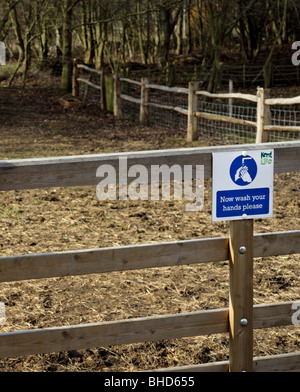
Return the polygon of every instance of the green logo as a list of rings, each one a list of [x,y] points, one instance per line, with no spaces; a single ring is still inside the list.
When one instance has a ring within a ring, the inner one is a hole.
[[[273,160],[272,153],[272,152],[269,153],[263,152],[261,154],[261,164],[263,165],[272,164],[272,158]]]

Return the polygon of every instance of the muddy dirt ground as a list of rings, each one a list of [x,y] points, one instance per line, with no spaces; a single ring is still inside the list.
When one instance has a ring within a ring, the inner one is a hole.
[[[201,212],[186,213],[184,202],[165,201],[147,202],[105,202],[97,200],[95,187],[4,192],[0,193],[0,256],[83,249],[223,236],[228,236],[228,223],[211,223],[211,184],[208,180],[205,185],[205,206]],[[200,265],[64,278],[57,278],[0,284],[0,300],[6,304],[6,324],[0,327],[1,332],[115,320],[228,307],[228,261]],[[17,89],[0,89],[0,160],[9,159],[131,151],[210,145],[216,144],[214,140],[203,140],[186,144],[184,132],[154,128],[142,128],[129,121],[116,119],[92,106],[64,112],[58,102],[60,94],[54,84],[51,89],[34,87],[21,95]],[[0,371],[46,372],[75,371],[132,371],[219,361],[228,359],[228,334],[219,334],[200,337],[109,347],[102,347],[0,360]],[[258,304],[300,300],[299,255],[271,258],[256,258],[254,266],[254,303]],[[300,187],[299,174],[285,174],[275,177],[274,215],[272,219],[256,220],[254,228],[257,233],[299,229]],[[300,351],[300,325],[289,327],[254,331],[254,356]]]

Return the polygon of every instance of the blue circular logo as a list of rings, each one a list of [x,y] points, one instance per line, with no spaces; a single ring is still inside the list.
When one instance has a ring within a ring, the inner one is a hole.
[[[245,186],[251,184],[257,176],[257,165],[255,161],[251,156],[247,155],[245,156],[241,155],[234,160],[231,165],[230,170],[230,174],[232,181],[236,184],[240,186]]]

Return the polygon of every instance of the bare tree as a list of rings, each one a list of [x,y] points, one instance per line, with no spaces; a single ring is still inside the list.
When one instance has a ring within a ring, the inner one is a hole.
[[[4,28],[8,21],[9,21],[10,15],[10,14],[15,7],[16,7],[20,0],[15,0],[17,1],[6,1],[6,4],[2,3],[2,8],[0,12],[1,17],[0,22],[0,39],[3,40],[5,36],[4,32]]]
[[[74,8],[80,0],[63,0],[60,7],[62,16],[62,70],[61,85],[61,89],[65,91],[71,91],[72,87],[72,34],[73,30],[72,25],[72,17]]]
[[[170,59],[170,54],[187,54],[194,50],[201,55],[202,63],[211,65],[212,71],[209,76],[209,90],[213,91],[217,88],[222,72],[223,55],[226,48],[228,54],[233,46],[233,36],[240,45],[240,61],[255,62],[261,52],[267,56],[264,66],[265,82],[269,86],[270,74],[270,65],[274,54],[285,45],[289,45],[299,36],[300,6],[298,0],[199,0],[38,0],[0,0],[0,39],[4,40],[8,48],[17,46],[19,52],[17,70],[22,69],[24,74],[23,81],[24,85],[33,53],[40,60],[47,60],[50,45],[57,44],[62,54],[62,69],[61,88],[69,92],[71,88],[72,61],[75,44],[77,49],[81,50],[81,56],[85,63],[94,63],[98,69],[105,63],[109,64],[114,72],[129,60],[140,61],[145,64],[156,62],[160,67],[164,67]]]

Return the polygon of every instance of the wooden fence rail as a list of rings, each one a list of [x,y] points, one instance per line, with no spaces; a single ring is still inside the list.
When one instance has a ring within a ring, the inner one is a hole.
[[[232,260],[236,243],[240,237],[231,232],[229,237],[203,239],[143,245],[41,254],[4,257],[0,258],[0,282],[6,282],[45,278],[153,268]],[[0,354],[2,358],[75,349],[85,349],[100,346],[106,346],[202,335],[216,333],[232,333],[233,324],[232,315],[239,307],[238,302],[230,305],[229,309],[220,309],[188,313],[165,315],[117,321],[0,333]],[[246,151],[258,149],[274,149],[275,173],[300,172],[300,142],[283,143],[264,144],[157,151],[51,158],[0,161],[0,191],[57,187],[96,185],[98,181],[96,176],[97,168],[102,164],[111,164],[118,174],[120,158],[128,158],[128,165],[142,164],[149,169],[153,164],[205,165],[205,178],[210,178],[212,174],[212,153],[219,151]],[[246,241],[253,243],[253,257],[275,256],[300,253],[300,231],[256,234]],[[293,302],[266,304],[254,306],[251,312],[249,323],[253,329],[292,325]],[[252,358],[250,353],[246,356],[252,360],[248,370],[300,370],[300,352],[278,357]],[[240,338],[238,331],[236,336],[232,336],[230,342],[230,361],[202,366],[195,365],[177,370],[194,371],[234,370],[239,370],[241,354],[235,347]],[[231,297],[238,296],[234,291],[235,283],[230,282]],[[251,341],[247,347],[251,350]]]
[[[206,91],[198,91],[199,82],[190,82],[189,88],[160,86],[154,84],[146,83],[141,91],[141,98],[134,98],[124,94],[120,94],[120,100],[126,100],[134,103],[140,106],[140,113],[147,113],[146,107],[152,107],[164,110],[175,111],[187,116],[187,141],[192,141],[197,139],[198,135],[198,123],[196,118],[198,117],[214,121],[228,122],[234,124],[244,125],[257,128],[256,143],[268,142],[269,138],[269,131],[300,132],[300,126],[289,126],[271,125],[270,105],[291,105],[300,104],[300,97],[288,98],[280,98],[268,99],[268,91],[258,87],[257,95],[237,93],[210,93]],[[188,109],[177,106],[173,106],[149,102],[148,97],[150,89],[172,93],[188,95]],[[208,98],[225,99],[230,102],[229,115],[223,115],[198,111],[198,96],[203,96]],[[256,122],[238,118],[232,116],[232,99],[246,100],[257,104],[257,120]],[[119,80],[129,83],[141,85],[143,84],[124,77]],[[141,126],[147,124],[148,118],[141,114],[140,119]],[[121,101],[115,101],[121,107]],[[147,99],[142,98],[147,95]]]
[[[253,372],[299,372],[300,354],[298,353],[293,353],[291,354],[285,354],[271,355],[260,357],[253,357]],[[163,368],[161,369],[151,370],[151,372],[195,372],[199,373],[204,372],[229,372],[229,361],[218,361],[220,362],[208,363],[204,364],[169,368],[165,369]]]
[[[83,64],[78,64],[77,59],[74,59],[73,64],[74,64],[73,69],[73,83],[72,94],[75,98],[79,96],[79,87],[80,83],[86,84],[86,95],[88,91],[87,86],[91,87],[100,91],[100,104],[101,110],[106,110],[106,102],[105,79],[105,75],[104,70],[98,70],[90,67]],[[83,70],[87,72],[91,75],[94,74],[98,75],[99,79],[99,85],[92,82],[88,79],[83,78],[79,77],[80,70]]]
[[[172,149],[143,152],[130,152],[106,154],[82,155],[82,156],[43,158],[14,160],[0,161],[0,191],[30,189],[39,189],[43,188],[93,185],[97,185],[99,181],[96,175],[97,168],[102,164],[109,164],[115,169],[117,181],[119,174],[119,158],[127,159],[128,166],[142,164],[150,173],[151,165],[161,165],[165,164],[171,166],[175,163],[183,167],[185,165],[204,165],[204,178],[211,178],[212,174],[212,153],[216,152],[237,151],[249,151],[257,149],[275,149],[275,155],[274,170],[275,174],[281,173],[296,172],[300,172],[300,165],[299,152],[300,142],[264,143],[259,145],[253,144],[247,144],[232,146],[211,147],[176,149]]]
[[[212,262],[219,262],[229,260],[229,237],[215,238],[154,244],[150,244],[76,251],[72,251],[4,257],[0,257],[0,282],[5,282],[47,278],[70,276],[133,270],[205,263]],[[300,253],[300,231],[285,232],[262,234],[255,234],[254,239],[254,257],[266,257]]]
[[[0,358],[46,353],[60,351],[66,351],[78,349],[85,349],[103,346],[108,346],[128,344],[196,336],[223,333],[229,333],[229,309],[222,309],[148,317],[116,321],[37,329],[4,333],[0,333]],[[254,329],[260,329],[292,325],[292,316],[294,311],[292,307],[293,301],[284,303],[254,305],[253,318]],[[297,363],[300,370],[300,352]]]
[[[198,137],[198,123],[197,118],[203,118],[208,120],[224,122],[256,128],[256,143],[269,142],[269,131],[296,132],[300,132],[300,126],[291,126],[271,125],[270,105],[291,105],[300,104],[300,97],[288,98],[269,98],[268,91],[258,87],[257,95],[237,93],[233,93],[232,81],[229,82],[229,93],[211,93],[199,90],[199,82],[189,82],[189,88],[179,87],[170,87],[150,83],[148,78],[143,78],[139,81],[122,77],[118,74],[114,76],[114,113],[116,117],[122,117],[122,101],[130,102],[139,106],[140,113],[139,120],[140,124],[144,126],[149,124],[149,113],[148,108],[154,108],[176,112],[187,116],[187,141],[195,141]],[[105,82],[104,70],[97,70],[82,64],[77,64],[76,60],[74,61],[73,84],[73,95],[78,97],[79,91],[79,83],[83,83],[88,86],[100,90],[101,94],[101,109],[106,109]],[[188,96],[188,108],[160,103],[154,103],[149,100],[149,90],[153,90],[176,94],[183,94]],[[232,115],[232,99],[246,100],[257,104],[257,120],[253,121],[237,118]],[[198,112],[198,96],[214,99],[226,99],[229,103],[229,111],[228,115],[203,112]],[[135,97],[122,93],[122,82],[140,87],[140,93],[139,97]],[[89,80],[79,77],[79,69],[100,75],[100,85],[97,85]]]

